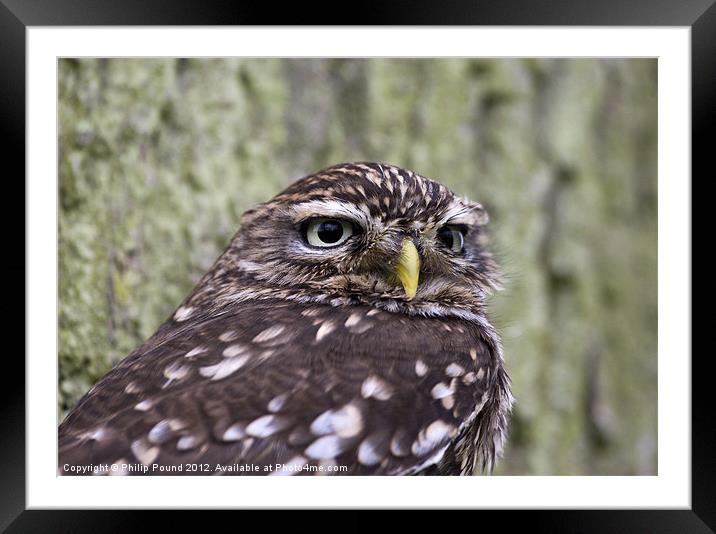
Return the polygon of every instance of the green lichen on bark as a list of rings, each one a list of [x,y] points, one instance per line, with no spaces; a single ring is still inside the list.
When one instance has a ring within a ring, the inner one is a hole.
[[[497,474],[656,474],[657,326],[656,255],[656,60],[647,59],[369,59],[64,59],[59,61],[59,418],[108,369],[144,341],[167,318],[228,243],[245,208],[270,197],[296,178],[336,162],[365,160],[386,161],[438,179],[460,193],[482,202],[491,213],[494,248],[506,272],[506,289],[491,301],[494,321],[504,336],[505,355],[517,399],[510,440]]]

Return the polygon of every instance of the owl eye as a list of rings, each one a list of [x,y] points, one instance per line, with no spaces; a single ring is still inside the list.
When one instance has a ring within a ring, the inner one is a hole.
[[[335,247],[345,242],[355,232],[352,223],[344,220],[325,218],[309,220],[305,227],[305,233],[308,244],[317,247]]]
[[[456,253],[461,253],[464,248],[464,236],[465,232],[464,229],[458,226],[450,225],[446,225],[439,230],[437,234],[438,239],[449,249]]]

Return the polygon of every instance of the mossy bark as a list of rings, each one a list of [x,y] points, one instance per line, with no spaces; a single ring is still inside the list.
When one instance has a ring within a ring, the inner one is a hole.
[[[145,340],[179,303],[230,240],[243,210],[268,198],[295,179],[326,166],[343,161],[384,161],[413,169],[483,203],[491,213],[494,248],[506,274],[506,289],[492,300],[493,319],[504,336],[505,354],[517,398],[510,440],[497,474],[656,474],[657,367],[656,218],[656,61],[651,59],[401,59],[288,59],[84,59],[59,61],[59,190],[59,418],[112,365]]]

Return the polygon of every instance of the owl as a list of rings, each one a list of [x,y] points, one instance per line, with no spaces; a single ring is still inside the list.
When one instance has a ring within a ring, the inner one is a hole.
[[[500,285],[497,268],[487,249],[487,213],[480,204],[459,197],[438,182],[386,163],[341,164],[298,180],[274,198],[246,212],[231,243],[182,304],[151,338],[107,373],[79,402],[59,427],[59,474],[319,475],[462,475],[491,471],[504,445],[512,402],[510,381],[504,366],[500,338],[486,315],[486,298]]]

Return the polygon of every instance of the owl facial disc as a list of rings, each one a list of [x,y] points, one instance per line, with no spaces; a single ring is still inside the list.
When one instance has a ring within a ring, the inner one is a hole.
[[[409,301],[414,297],[417,291],[421,262],[419,254],[412,240],[407,238],[403,240],[401,250],[394,272],[405,290],[406,295]]]

